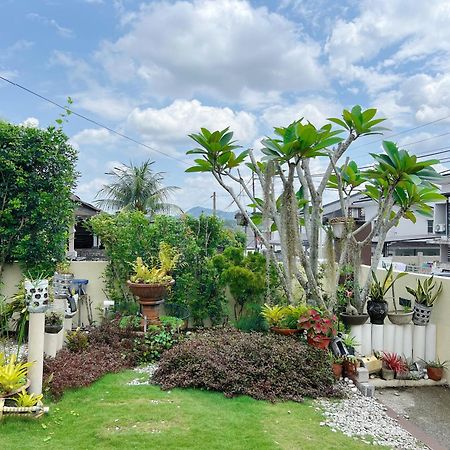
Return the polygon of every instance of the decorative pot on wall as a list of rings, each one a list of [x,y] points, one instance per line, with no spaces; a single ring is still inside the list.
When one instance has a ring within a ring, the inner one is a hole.
[[[44,279],[32,281],[27,278],[24,283],[25,291],[25,297],[27,308],[30,313],[42,313],[46,311],[49,307],[48,300],[49,300],[48,293],[48,280]]]
[[[429,323],[432,311],[432,307],[427,306],[417,303],[416,302],[414,306],[413,317],[413,323],[416,325],[421,326],[425,326]]]
[[[388,312],[388,303],[385,301],[377,301],[369,300],[367,303],[367,311],[370,317],[370,321],[372,324],[383,325]]]

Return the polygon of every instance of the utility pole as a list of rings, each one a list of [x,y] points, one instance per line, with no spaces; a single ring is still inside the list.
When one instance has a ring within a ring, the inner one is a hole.
[[[213,216],[216,216],[216,192],[213,192],[212,196],[211,196],[213,200]]]

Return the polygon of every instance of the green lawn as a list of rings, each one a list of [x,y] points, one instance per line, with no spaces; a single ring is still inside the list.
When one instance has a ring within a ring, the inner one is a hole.
[[[285,449],[334,449],[338,448],[355,449],[370,447],[319,425],[322,418],[309,401],[302,404],[290,402],[273,404],[244,397],[228,399],[221,394],[194,390],[177,390],[165,392],[154,386],[127,386],[126,382],[137,377],[136,373],[129,371],[118,374],[110,374],[90,387],[66,393],[61,401],[51,405],[50,414],[39,420],[9,417],[0,422],[0,448],[7,450],[50,448],[55,449],[165,449]]]

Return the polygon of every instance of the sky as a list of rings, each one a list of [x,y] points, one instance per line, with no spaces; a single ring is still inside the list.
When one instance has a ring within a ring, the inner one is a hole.
[[[111,180],[105,173],[121,164],[152,159],[156,170],[165,172],[165,184],[180,186],[172,201],[186,210],[194,206],[212,207],[211,195],[216,190],[218,209],[237,209],[210,174],[188,174],[183,171],[193,162],[184,153],[194,145],[187,135],[201,128],[220,129],[230,126],[242,147],[259,148],[261,138],[272,135],[273,126],[285,126],[302,116],[317,126],[325,124],[326,118],[339,116],[342,110],[357,104],[378,109],[390,130],[384,134],[416,154],[439,151],[444,165],[450,154],[450,2],[443,0],[416,2],[401,0],[356,1],[252,0],[135,1],[129,0],[0,0],[0,75],[63,105],[69,95],[73,100],[72,110],[145,144],[141,146],[81,118],[72,115],[63,127],[79,153],[77,194],[85,201],[93,201],[98,190]],[[54,124],[61,111],[56,107],[0,79],[0,118],[15,123],[44,127]],[[370,162],[369,152],[381,152],[380,138],[369,136],[354,143],[348,154],[359,164]],[[314,167],[319,173],[323,163],[319,160]]]

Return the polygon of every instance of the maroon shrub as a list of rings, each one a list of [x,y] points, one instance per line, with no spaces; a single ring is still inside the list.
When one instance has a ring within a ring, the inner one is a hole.
[[[271,334],[255,333],[245,333],[232,329],[207,331],[182,342],[163,354],[153,380],[164,389],[171,389],[177,387],[198,388],[223,392],[227,396],[248,395],[256,399],[301,401],[306,397],[312,397],[337,395],[331,368],[326,352],[306,345],[296,338]]]

